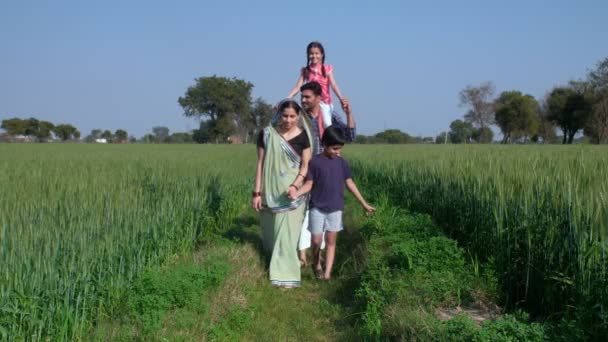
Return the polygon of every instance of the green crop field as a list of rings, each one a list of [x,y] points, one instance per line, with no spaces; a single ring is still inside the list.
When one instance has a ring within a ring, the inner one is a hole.
[[[161,264],[173,256],[191,253],[199,242],[233,227],[236,218],[247,211],[252,188],[256,154],[253,145],[107,145],[72,144],[0,144],[0,335],[3,340],[62,340],[85,339],[96,323],[114,315],[134,281],[148,268]],[[602,147],[582,146],[415,146],[348,145],[344,154],[351,164],[356,181],[370,202],[429,215],[442,231],[466,251],[468,263],[487,265],[495,271],[499,286],[501,303],[508,310],[522,308],[538,319],[568,319],[576,322],[593,337],[608,332],[608,181],[608,150]]]

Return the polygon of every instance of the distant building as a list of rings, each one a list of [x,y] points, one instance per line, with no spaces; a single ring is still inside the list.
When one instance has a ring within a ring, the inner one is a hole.
[[[99,139],[95,139],[96,144],[97,143],[101,143],[105,144],[107,143],[107,139],[103,138],[97,138]]]

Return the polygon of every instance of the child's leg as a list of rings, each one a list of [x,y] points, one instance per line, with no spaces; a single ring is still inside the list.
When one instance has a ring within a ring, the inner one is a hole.
[[[331,231],[327,231],[325,234],[326,254],[325,272],[324,279],[330,279],[335,256],[337,232]]]
[[[321,244],[323,240],[323,234],[313,234],[311,240],[312,244],[313,260],[313,265],[316,272],[321,271],[322,271],[321,259],[320,256],[321,248]]]
[[[335,259],[337,233],[343,229],[342,218],[342,211],[336,211],[327,215],[326,221],[325,232],[326,257],[325,264],[325,279],[330,279],[334,261]]]
[[[333,106],[322,101],[321,100],[320,104],[323,126],[325,128],[329,127],[332,123],[332,114]]]
[[[322,268],[320,254],[322,242],[323,242],[323,228],[325,221],[325,214],[321,212],[316,208],[312,208],[309,213],[309,223],[308,228],[311,234],[311,241],[313,256],[313,267],[317,276],[321,276]]]

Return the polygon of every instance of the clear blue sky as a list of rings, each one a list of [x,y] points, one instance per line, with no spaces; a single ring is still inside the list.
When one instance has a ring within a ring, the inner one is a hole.
[[[333,1],[322,2],[265,1],[59,1],[2,0],[0,4],[0,120],[15,116],[23,118],[31,116],[56,123],[70,123],[78,127],[84,137],[94,128],[115,130],[121,127],[138,138],[155,126],[168,126],[172,133],[197,128],[196,120],[185,118],[177,100],[198,77],[215,75],[241,78],[254,84],[253,96],[274,102],[285,96],[296,82],[299,68],[305,64],[305,47],[309,41],[320,40],[326,48],[326,62],[334,65],[336,78],[344,94],[351,99],[360,134],[372,134],[387,128],[397,128],[413,135],[435,136],[467,110],[458,106],[458,92],[466,86],[493,80],[498,93],[505,90],[519,90],[539,98],[553,87],[584,76],[599,60],[608,57],[608,1],[434,1],[418,2],[396,1]]]

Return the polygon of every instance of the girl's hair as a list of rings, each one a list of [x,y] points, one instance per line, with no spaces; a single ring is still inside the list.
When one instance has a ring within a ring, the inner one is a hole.
[[[333,125],[326,128],[323,134],[322,141],[323,145],[326,146],[331,146],[338,145],[342,146],[344,145],[346,141],[343,134],[342,130],[341,130]]]
[[[322,55],[322,59],[321,68],[323,77],[327,77],[324,65],[325,59],[325,52],[323,47],[321,43],[316,41],[314,41],[309,43],[306,50],[307,58],[307,64],[303,71],[303,75],[305,80],[307,80],[309,76],[311,71],[310,68],[310,51],[314,48],[318,48],[320,51]]]

